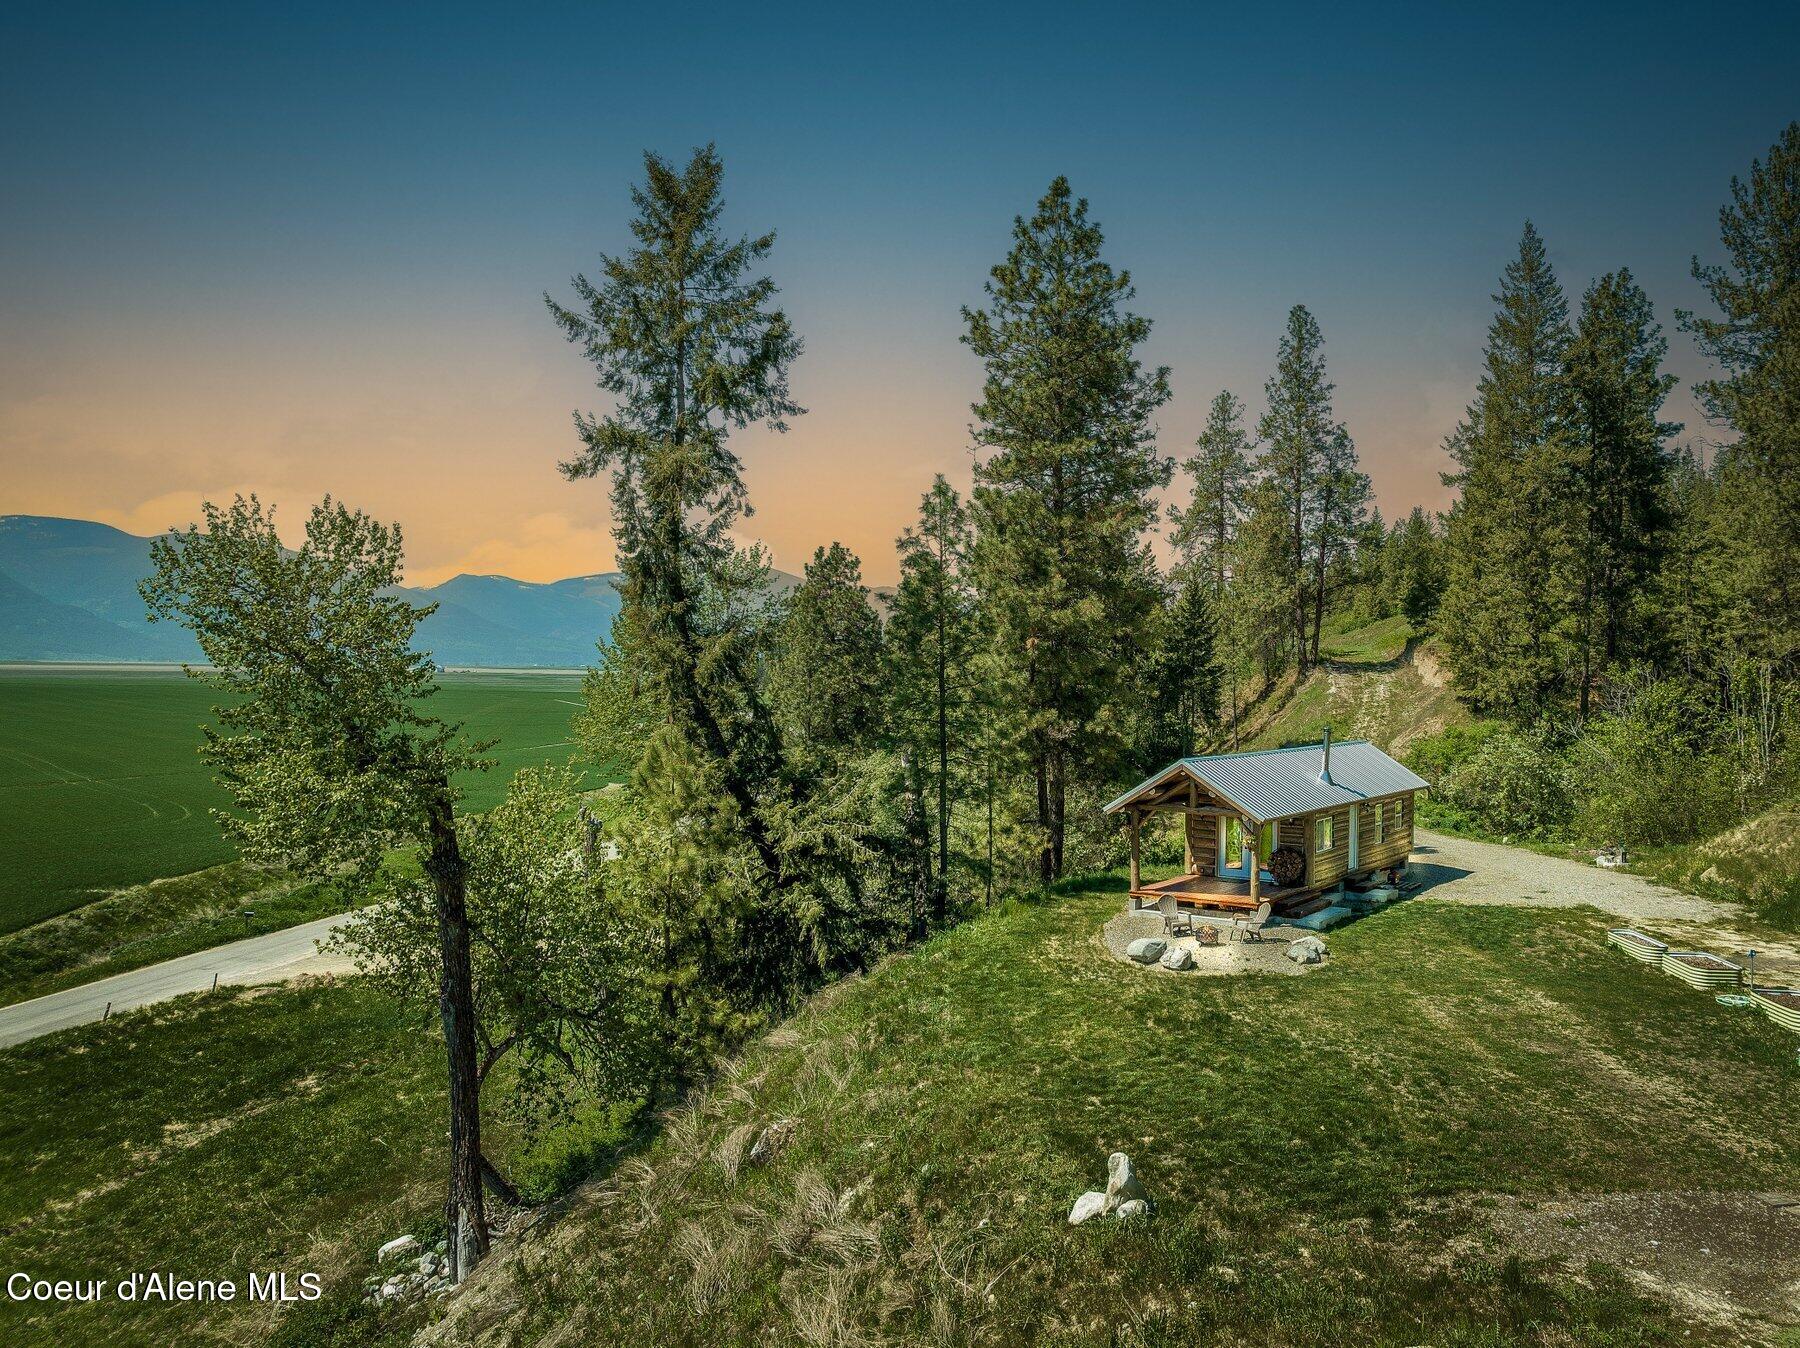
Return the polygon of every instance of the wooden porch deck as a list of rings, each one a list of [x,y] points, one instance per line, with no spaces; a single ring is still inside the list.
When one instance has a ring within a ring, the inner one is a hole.
[[[1254,912],[1258,904],[1251,901],[1248,882],[1207,875],[1190,874],[1141,885],[1128,891],[1134,907],[1157,907],[1166,899],[1195,908]],[[1301,916],[1315,906],[1323,890],[1301,886],[1278,887],[1265,882],[1260,888],[1260,899],[1271,902],[1273,914],[1279,916]]]

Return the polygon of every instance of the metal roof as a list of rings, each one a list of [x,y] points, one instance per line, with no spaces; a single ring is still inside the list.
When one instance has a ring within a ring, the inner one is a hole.
[[[1330,809],[1362,800],[1429,788],[1429,783],[1366,740],[1346,740],[1332,742],[1329,781],[1321,778],[1322,744],[1311,744],[1282,749],[1182,758],[1106,805],[1106,813],[1114,812],[1180,772],[1192,777],[1213,793],[1257,822]]]

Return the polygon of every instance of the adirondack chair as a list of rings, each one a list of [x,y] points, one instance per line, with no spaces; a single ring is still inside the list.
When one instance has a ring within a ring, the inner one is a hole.
[[[1254,915],[1244,920],[1239,927],[1239,937],[1241,941],[1249,943],[1260,942],[1263,938],[1262,932],[1270,923],[1272,912],[1272,902],[1265,901],[1260,904]]]
[[[1159,904],[1162,910],[1164,931],[1167,936],[1193,932],[1193,917],[1191,912],[1183,913],[1178,900],[1172,897],[1165,897]]]

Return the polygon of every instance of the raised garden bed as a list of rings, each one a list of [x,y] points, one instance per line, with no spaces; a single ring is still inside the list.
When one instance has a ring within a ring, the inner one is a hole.
[[[1743,969],[1737,964],[1706,952],[1665,950],[1660,964],[1663,971],[1681,979],[1697,989],[1707,990],[1736,989],[1742,981]]]
[[[1647,964],[1661,965],[1664,954],[1669,950],[1667,945],[1637,930],[1628,928],[1609,929],[1607,936],[1608,943],[1619,949],[1631,957]]]
[[[1750,991],[1750,998],[1769,1018],[1790,1031],[1800,1034],[1800,989],[1757,987]]]

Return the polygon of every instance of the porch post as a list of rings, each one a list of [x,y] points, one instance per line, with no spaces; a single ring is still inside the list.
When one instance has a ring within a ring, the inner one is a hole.
[[[1245,824],[1249,834],[1250,865],[1249,878],[1249,898],[1253,907],[1260,907],[1260,869],[1262,859],[1259,854],[1260,844],[1260,827],[1246,819]]]
[[[1130,889],[1134,891],[1141,887],[1140,863],[1140,813],[1134,806],[1129,813],[1130,867]]]

